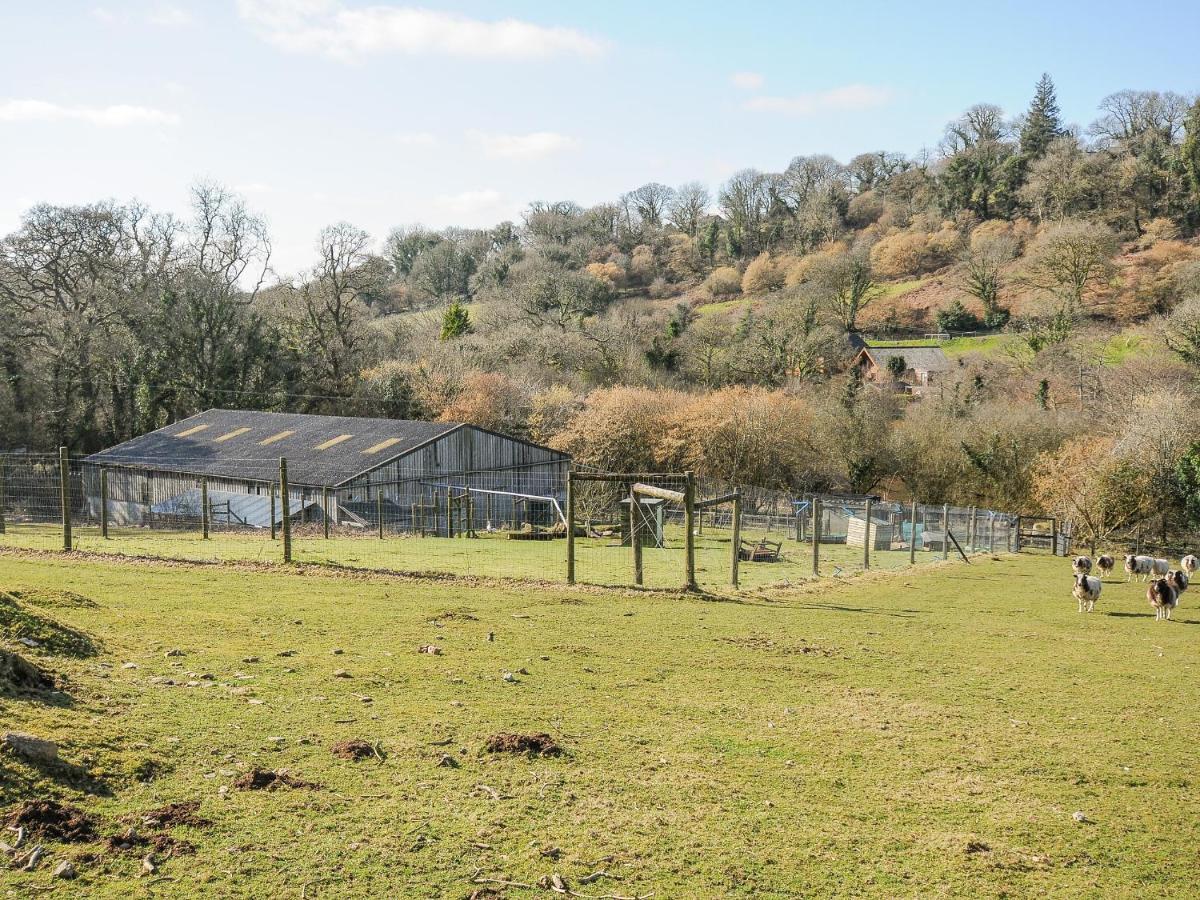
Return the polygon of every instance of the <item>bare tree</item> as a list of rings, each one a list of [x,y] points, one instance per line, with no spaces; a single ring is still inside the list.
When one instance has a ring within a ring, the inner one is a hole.
[[[667,219],[671,225],[690,236],[695,237],[712,201],[709,190],[700,182],[690,182],[680,186],[675,192],[667,211]]]

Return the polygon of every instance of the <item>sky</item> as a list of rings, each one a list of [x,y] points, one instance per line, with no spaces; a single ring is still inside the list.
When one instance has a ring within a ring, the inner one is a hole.
[[[829,153],[844,162],[859,152],[880,149],[912,153],[935,147],[947,122],[976,102],[992,102],[1013,116],[1025,108],[1041,73],[1052,73],[1066,121],[1087,127],[1104,95],[1127,88],[1200,92],[1195,46],[1200,32],[1200,2],[1149,0],[1134,7],[1105,0],[973,3],[781,2],[698,3],[680,0],[580,2],[410,2],[383,0],[0,0],[0,234],[12,231],[31,204],[137,200],[185,216],[190,185],[203,178],[237,189],[271,226],[276,271],[291,275],[312,265],[316,236],[324,225],[348,220],[381,241],[393,227],[407,224],[482,226],[517,217],[530,201],[570,199],[589,206],[653,180],[673,185],[697,179],[713,189],[739,168],[781,171],[798,154]]]

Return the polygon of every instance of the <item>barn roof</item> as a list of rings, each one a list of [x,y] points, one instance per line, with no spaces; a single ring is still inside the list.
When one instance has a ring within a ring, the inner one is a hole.
[[[87,457],[85,463],[273,482],[278,476],[278,458],[287,457],[289,483],[313,486],[338,485],[366,471],[372,470],[466,426],[454,423],[212,409]]]
[[[876,347],[867,345],[860,352],[870,358],[877,367],[886,367],[888,360],[893,357],[903,357],[908,369],[931,372],[948,371],[951,367],[950,362],[941,348],[935,345],[884,347]]]

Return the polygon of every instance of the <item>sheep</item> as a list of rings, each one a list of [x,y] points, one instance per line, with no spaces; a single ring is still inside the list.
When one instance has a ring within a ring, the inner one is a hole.
[[[1075,576],[1075,585],[1072,593],[1077,599],[1079,612],[1093,612],[1095,604],[1100,596],[1102,588],[1102,582],[1100,578],[1080,573]]]
[[[1155,578],[1165,578],[1170,570],[1169,560],[1162,558],[1154,558],[1151,562],[1151,576]]]
[[[1200,558],[1192,554],[1188,554],[1181,559],[1181,568],[1189,577],[1193,576],[1197,569],[1200,568]]]
[[[1165,619],[1170,620],[1172,611],[1178,603],[1178,593],[1166,579],[1158,579],[1151,582],[1148,587],[1146,596],[1156,613],[1156,621]]]
[[[1187,574],[1180,570],[1171,570],[1168,574],[1166,579],[1176,591],[1178,595],[1182,595],[1183,592],[1187,590],[1190,580]]]
[[[1136,556],[1132,554],[1128,554],[1125,558],[1124,568],[1127,573],[1127,581],[1132,581],[1134,577],[1138,575],[1142,576],[1144,582],[1151,573],[1151,568],[1153,561],[1150,557],[1144,556]]]
[[[1101,578],[1110,575],[1115,567],[1115,559],[1110,555],[1105,554],[1098,557],[1097,561],[1097,565]]]
[[[1075,575],[1085,575],[1089,574],[1092,568],[1092,560],[1087,556],[1077,556],[1072,561],[1072,567]]]

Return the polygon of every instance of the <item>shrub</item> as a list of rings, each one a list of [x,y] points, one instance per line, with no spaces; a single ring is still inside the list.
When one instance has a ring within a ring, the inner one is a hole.
[[[725,297],[736,296],[741,292],[742,276],[735,267],[724,266],[713,270],[705,280],[703,286],[711,297]]]
[[[770,257],[769,253],[763,252],[748,265],[742,278],[741,286],[743,293],[752,294],[771,292],[781,289],[785,283],[785,273],[779,264]]]
[[[907,231],[891,234],[881,239],[872,247],[870,255],[873,269],[881,278],[896,278],[918,274],[925,266],[927,247],[927,238],[924,233]]]
[[[980,325],[979,319],[963,305],[960,300],[955,299],[947,306],[938,311],[936,318],[937,327],[939,331],[947,332],[954,331],[968,331],[977,329]]]
[[[605,282],[611,288],[616,287],[624,278],[624,270],[618,265],[610,260],[606,262],[594,262],[584,267],[585,272],[598,280]]]

